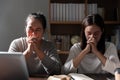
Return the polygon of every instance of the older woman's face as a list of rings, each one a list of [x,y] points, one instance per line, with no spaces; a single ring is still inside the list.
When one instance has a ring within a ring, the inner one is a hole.
[[[101,28],[95,25],[91,25],[86,27],[84,32],[85,32],[86,39],[88,40],[90,38],[95,38],[95,39],[97,42],[98,43],[101,37],[102,33],[101,29],[99,29]]]
[[[44,30],[43,31],[43,27],[40,21],[36,19],[32,18],[28,20],[26,28],[26,34],[28,38],[31,37],[32,37],[36,38],[40,40],[42,38]]]

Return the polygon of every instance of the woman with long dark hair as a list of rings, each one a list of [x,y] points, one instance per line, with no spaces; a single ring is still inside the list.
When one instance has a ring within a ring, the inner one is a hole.
[[[104,73],[108,72],[114,74],[114,70],[118,67],[120,67],[119,59],[118,57],[117,50],[114,44],[110,42],[106,42],[105,39],[104,29],[105,25],[104,26],[104,21],[100,15],[98,14],[91,14],[93,15],[89,15],[83,19],[82,24],[81,38],[81,42],[75,44],[71,47],[69,55],[67,60],[63,67],[64,73],[68,74],[68,73],[72,72],[85,73]]]

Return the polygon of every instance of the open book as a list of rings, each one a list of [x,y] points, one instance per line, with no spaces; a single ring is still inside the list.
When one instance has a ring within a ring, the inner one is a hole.
[[[71,73],[67,75],[57,75],[49,76],[47,80],[95,80],[83,74],[73,73]]]
[[[73,73],[71,73],[67,75],[72,76],[70,77],[74,80],[95,80],[91,78],[90,77],[83,74]]]

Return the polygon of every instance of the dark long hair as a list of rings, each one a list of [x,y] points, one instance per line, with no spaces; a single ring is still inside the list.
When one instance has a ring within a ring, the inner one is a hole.
[[[83,19],[82,23],[82,27],[81,31],[82,29],[81,34],[81,49],[84,49],[86,47],[87,43],[85,42],[87,42],[84,31],[87,26],[93,25],[97,25],[99,28],[100,26],[100,28],[102,32],[101,38],[98,43],[97,46],[97,48],[103,55],[105,51],[105,34],[104,29],[105,25],[104,27],[104,21],[102,17],[98,14],[92,14],[90,15],[89,15]]]

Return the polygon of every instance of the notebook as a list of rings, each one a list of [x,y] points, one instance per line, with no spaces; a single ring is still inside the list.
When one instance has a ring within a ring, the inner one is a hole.
[[[24,55],[20,52],[0,52],[0,80],[28,80],[29,78],[28,72],[25,60]]]

